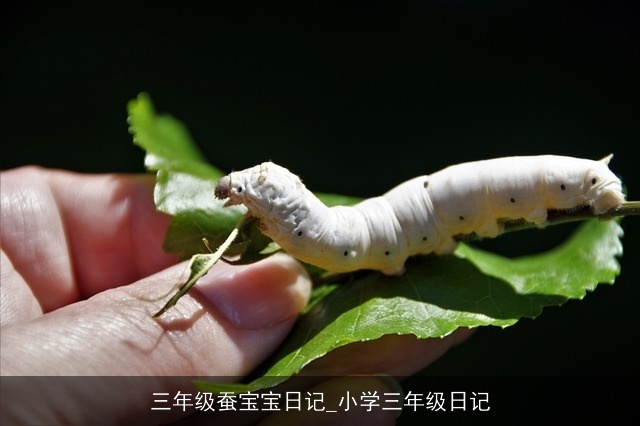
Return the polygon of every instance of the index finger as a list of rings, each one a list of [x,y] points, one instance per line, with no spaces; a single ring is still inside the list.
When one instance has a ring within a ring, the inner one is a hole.
[[[176,257],[162,251],[162,242],[171,217],[156,211],[153,200],[154,177],[147,175],[102,174],[98,175],[83,174],[32,167],[26,167],[2,172],[2,249],[19,275],[27,284],[46,312],[111,288],[130,283],[175,263]]]

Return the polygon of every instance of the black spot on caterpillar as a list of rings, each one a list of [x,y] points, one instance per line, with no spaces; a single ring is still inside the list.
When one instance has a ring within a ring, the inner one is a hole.
[[[259,218],[261,231],[277,243],[287,252],[300,260],[334,272],[346,272],[363,269],[374,269],[389,275],[403,273],[405,260],[410,256],[431,253],[442,254],[451,253],[456,247],[454,236],[474,233],[481,237],[496,237],[502,230],[503,219],[524,220],[542,227],[546,223],[548,210],[561,210],[589,206],[594,214],[601,214],[624,202],[621,182],[608,167],[612,154],[598,161],[561,156],[544,155],[524,157],[508,157],[454,165],[432,174],[408,180],[381,196],[367,199],[351,207],[342,206],[328,207],[306,188],[298,177],[281,166],[268,162],[242,171],[234,172],[220,179],[214,195],[220,199],[229,199],[225,205],[245,204],[249,215]]]

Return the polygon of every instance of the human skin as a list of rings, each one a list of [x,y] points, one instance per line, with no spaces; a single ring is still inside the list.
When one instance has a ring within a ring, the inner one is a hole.
[[[73,381],[49,391],[46,387],[35,393],[32,388],[3,388],[2,423],[87,423],[99,417],[105,423],[173,421],[193,413],[195,409],[160,414],[149,409],[152,393],[162,390],[194,392],[192,377],[212,376],[232,382],[249,374],[281,344],[310,296],[311,283],[302,265],[284,253],[248,266],[235,266],[219,263],[185,296],[160,318],[152,318],[184,275],[186,264],[162,251],[162,241],[171,218],[154,209],[152,176],[112,174],[94,175],[24,166],[1,173],[1,292],[1,372],[3,376],[58,376],[131,377],[146,376],[148,380],[133,380],[125,393],[121,382],[105,380],[101,398],[81,398]],[[464,329],[447,338],[421,341],[408,336],[389,336],[373,342],[348,345],[311,364],[305,374],[324,377],[322,381],[310,379],[307,388],[330,395],[345,386],[345,377],[328,378],[353,374],[374,376],[353,378],[349,386],[366,383],[367,389],[383,393],[394,387],[392,380],[374,375],[403,376],[417,372],[470,334]],[[395,419],[393,411],[367,419],[370,424],[392,424]],[[274,413],[273,421],[286,413]],[[311,425],[317,413],[309,413]]]

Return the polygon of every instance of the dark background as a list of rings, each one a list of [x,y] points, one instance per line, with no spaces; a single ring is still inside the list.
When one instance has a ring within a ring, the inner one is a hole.
[[[146,90],[160,111],[166,111],[185,122],[210,162],[224,170],[239,169],[270,159],[298,172],[311,190],[362,196],[378,195],[403,180],[457,163],[500,156],[552,153],[596,159],[613,152],[612,168],[627,184],[630,199],[640,199],[639,140],[640,108],[638,15],[618,2],[568,1],[439,1],[381,5],[313,2],[286,6],[240,4],[234,8],[208,5],[203,9],[187,2],[143,5],[131,2],[120,4],[23,2],[1,15],[1,94],[2,170],[28,164],[90,172],[143,172],[143,153],[131,143],[126,124],[126,102]],[[638,375],[638,331],[640,217],[629,217],[623,223],[626,233],[622,274],[614,286],[603,285],[585,299],[546,309],[537,320],[524,319],[505,330],[488,326],[423,372],[428,375]],[[491,243],[491,247],[513,254],[549,247],[569,232],[565,228],[512,234]]]

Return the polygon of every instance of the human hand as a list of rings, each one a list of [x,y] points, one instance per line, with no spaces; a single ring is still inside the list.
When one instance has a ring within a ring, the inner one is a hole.
[[[159,412],[150,410],[152,392],[193,392],[192,377],[214,376],[223,381],[235,381],[251,372],[275,350],[287,334],[309,298],[311,282],[300,264],[286,255],[277,255],[258,263],[239,268],[219,262],[178,304],[158,319],[151,318],[186,270],[184,262],[175,266],[176,258],[161,251],[162,241],[170,218],[156,211],[153,202],[153,178],[147,175],[87,175],[29,167],[1,173],[1,346],[2,376],[148,376],[145,380],[130,380],[128,389],[122,389],[122,381],[104,381],[98,398],[86,389],[77,390],[81,381],[73,380],[53,389],[46,387],[37,390],[30,387],[3,388],[2,422],[42,423],[57,422],[71,423],[104,422],[168,422],[190,413],[181,411]],[[405,336],[391,336],[372,342],[348,346],[311,365],[308,374],[324,375],[373,374],[409,375],[425,366],[469,334],[464,331],[445,339],[421,341]],[[345,383],[336,379],[313,385],[316,392],[333,392]],[[371,391],[388,392],[388,381],[364,377]],[[375,421],[388,421],[382,415]]]

